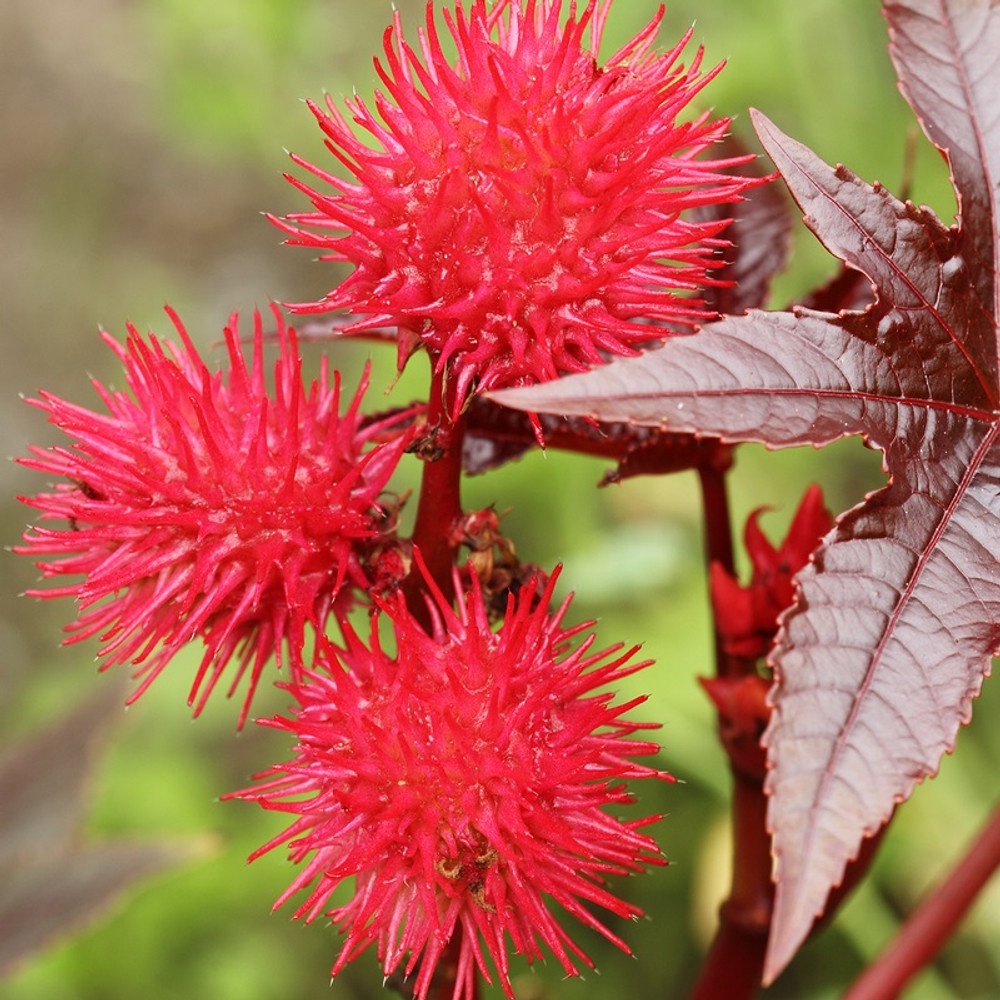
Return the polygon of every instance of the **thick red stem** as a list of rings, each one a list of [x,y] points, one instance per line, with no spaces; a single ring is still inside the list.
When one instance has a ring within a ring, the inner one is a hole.
[[[460,432],[457,427],[449,429],[448,436],[459,440],[457,447],[449,445],[443,456],[425,463],[423,471],[416,518],[412,540],[421,553],[431,576],[447,595],[452,591],[452,568],[455,550],[450,537],[454,525],[461,518],[460,477],[461,473]]]
[[[755,996],[760,986],[773,902],[773,886],[771,880],[770,840],[765,825],[766,802],[760,777],[745,775],[733,761],[733,878],[729,895],[721,907],[719,927],[703,963],[700,976],[690,995],[690,1000],[741,1000]]]
[[[455,986],[459,970],[459,960],[461,952],[463,935],[463,927],[460,923],[455,926],[454,932],[438,962],[427,1000],[453,1000]],[[480,981],[477,974],[473,981],[473,991],[469,1000],[478,1000],[480,993]]]
[[[889,947],[862,974],[845,996],[844,1000],[889,1000],[899,996],[906,983],[932,961],[938,952],[952,937],[956,928],[983,888],[1000,866],[1000,808],[997,808],[970,848],[947,877],[925,898],[911,915]]]
[[[716,443],[713,461],[701,464],[698,468],[705,522],[705,538],[706,562],[718,562],[726,572],[732,574],[736,571],[726,476],[732,462],[730,452]]]
[[[729,756],[734,785],[732,805],[733,829],[733,873],[729,896],[721,908],[719,926],[689,1000],[743,1000],[754,996],[760,985],[773,904],[770,841],[766,826],[766,798],[763,791],[764,753],[755,734],[737,732],[720,718],[720,737]],[[706,561],[718,563],[729,572],[733,571],[734,557],[725,468],[710,464],[698,468],[705,516]],[[731,678],[742,676],[755,669],[753,662],[726,655],[716,628],[716,676]]]
[[[424,464],[412,541],[420,553],[431,577],[446,596],[453,596],[453,570],[455,547],[452,538],[453,528],[462,515],[461,498],[462,448],[465,421],[463,416],[453,423],[450,418],[450,404],[441,376],[435,375],[432,380],[425,437],[418,450],[423,453]],[[404,591],[410,611],[421,621],[429,624],[422,573],[415,566],[404,583]]]

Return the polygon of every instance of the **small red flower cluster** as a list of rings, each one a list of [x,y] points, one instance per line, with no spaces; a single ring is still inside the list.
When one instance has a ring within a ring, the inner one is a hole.
[[[593,623],[563,628],[568,599],[551,612],[555,573],[541,591],[537,581],[510,598],[501,626],[491,631],[484,595],[475,581],[456,612],[431,582],[433,628],[429,635],[401,600],[378,604],[393,626],[395,656],[384,652],[375,620],[367,645],[346,625],[344,649],[328,645],[314,670],[288,688],[297,702],[295,717],[264,723],[292,733],[297,742],[295,759],[261,774],[259,785],[233,794],[299,817],[255,856],[288,842],[292,858],[307,864],[276,904],[313,885],[296,914],[310,920],[325,912],[334,889],[350,876],[358,883],[352,900],[328,912],[347,935],[333,974],[374,941],[387,977],[401,966],[408,977],[419,966],[413,995],[424,998],[446,944],[461,933],[457,993],[470,998],[476,968],[489,980],[484,951],[490,955],[505,993],[512,998],[505,940],[531,961],[546,944],[570,976],[592,963],[549,912],[546,896],[626,951],[626,945],[584,905],[598,904],[621,918],[641,913],[605,888],[604,878],[664,863],[654,841],[640,830],[660,817],[624,821],[608,816],[603,807],[631,802],[622,779],[671,776],[631,759],[658,751],[657,745],[632,736],[653,726],[624,718],[643,698],[615,705],[607,687],[648,664],[631,662],[637,648],[591,652],[593,633],[572,649],[568,645]]]
[[[717,563],[710,567],[710,590],[716,624],[723,649],[729,656],[746,662],[746,671],[737,676],[701,678],[701,683],[724,721],[735,732],[757,738],[771,715],[767,697],[772,681],[758,671],[758,663],[769,651],[779,627],[781,614],[794,603],[794,578],[833,526],[833,518],[825,506],[820,488],[815,485],[806,490],[784,540],[776,549],[760,529],[758,523],[762,509],[755,510],[747,520],[744,543],[752,564],[752,575],[748,586],[743,586]]]
[[[759,528],[758,521],[762,509],[753,512],[746,523],[744,543],[752,565],[752,578],[745,588],[718,564],[711,566],[710,589],[717,623],[725,651],[732,656],[753,660],[765,656],[773,641],[781,612],[792,605],[794,598],[794,576],[803,568],[823,537],[833,526],[832,516],[825,507],[820,487],[812,486],[805,493],[782,544],[776,549]]]

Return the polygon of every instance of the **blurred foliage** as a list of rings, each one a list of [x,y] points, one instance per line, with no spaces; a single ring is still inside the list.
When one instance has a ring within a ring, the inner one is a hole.
[[[0,746],[0,852],[0,978],[6,977],[52,944],[100,917],[121,895],[152,876],[208,857],[212,846],[203,836],[186,840],[88,838],[83,831],[93,773],[100,767],[100,753],[120,712],[114,710],[124,697],[122,680],[95,687],[88,698],[70,706],[46,726]]]
[[[7,239],[0,266],[8,360],[0,376],[5,451],[15,455],[53,435],[16,397],[42,386],[90,405],[85,371],[107,377],[114,363],[93,332],[99,319],[120,334],[127,319],[163,330],[162,300],[175,304],[201,347],[216,345],[228,312],[268,301],[314,299],[338,281],[337,271],[286,248],[258,212],[292,212],[301,200],[281,179],[284,147],[322,158],[320,136],[299,98],[371,93],[376,79],[370,63],[392,11],[388,0],[87,0],[6,0],[0,7],[0,124],[13,140],[0,147],[0,221]],[[515,980],[521,998],[681,996],[695,973],[725,885],[727,773],[706,700],[692,678],[712,670],[695,477],[636,480],[598,492],[602,462],[534,452],[519,463],[468,483],[467,506],[513,507],[504,522],[522,557],[549,566],[561,560],[580,615],[599,617],[602,643],[642,641],[658,665],[629,680],[628,693],[651,692],[643,711],[663,723],[664,762],[685,783],[638,789],[645,809],[669,814],[657,830],[672,865],[629,884],[651,919],[624,930],[638,963],[582,934],[603,975],[567,983],[553,962]],[[131,708],[94,793],[92,832],[103,836],[213,834],[224,847],[211,862],[158,882],[103,926],[49,953],[0,986],[1,1000],[84,1000],[289,997],[367,998],[382,995],[380,974],[370,954],[327,987],[338,938],[324,926],[302,927],[267,911],[290,877],[278,852],[245,869],[245,856],[279,830],[280,817],[216,798],[289,751],[277,734],[253,727],[234,736],[236,705],[214,702],[197,722],[189,722],[184,704],[196,650]],[[910,171],[905,154],[913,119],[897,92],[877,3],[868,0],[672,0],[662,34],[666,43],[693,23],[709,65],[726,58],[730,65],[704,95],[749,140],[747,106],[756,106],[823,156],[897,189],[911,173],[912,195],[950,220],[955,208],[939,157],[921,141]],[[871,878],[768,995],[803,1000],[831,998],[884,942],[917,893],[945,869],[988,810],[1000,751],[1000,731],[990,725],[1000,694],[988,683],[974,722],[939,776],[900,810]],[[5,654],[0,722],[5,740],[54,715],[98,684],[90,648],[55,651],[58,630],[70,609],[16,600],[35,575],[26,560],[8,558],[0,618]],[[764,527],[780,537],[807,482],[820,481],[834,510],[845,509],[882,481],[877,456],[852,440],[819,452],[743,448],[731,483],[738,526],[756,506],[771,506]],[[1000,892],[992,889],[939,963],[907,993],[912,1000],[1000,996]],[[800,229],[794,262],[774,293],[779,305],[800,295],[832,271],[830,258]],[[608,25],[608,53],[639,29],[656,10],[655,0],[618,0]],[[36,491],[42,484],[8,463],[2,495]],[[377,352],[370,406],[381,406],[380,388],[391,380],[394,358]],[[4,506],[4,539],[13,544],[26,514],[11,501]],[[338,344],[337,364],[356,371],[367,347]],[[397,397],[420,394],[423,372],[417,367],[397,387]],[[283,695],[262,690],[259,715],[282,710]],[[398,0],[408,26],[422,16],[422,0]]]

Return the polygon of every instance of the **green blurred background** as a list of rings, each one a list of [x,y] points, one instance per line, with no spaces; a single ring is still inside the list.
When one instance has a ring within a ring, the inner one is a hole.
[[[196,342],[215,358],[226,316],[277,300],[316,299],[338,280],[331,266],[312,264],[310,252],[286,248],[260,213],[295,211],[303,202],[279,176],[287,163],[282,147],[323,160],[318,131],[299,98],[373,91],[372,59],[392,10],[386,0],[6,0],[0,7],[0,205],[4,364],[0,370],[3,447],[9,456],[56,440],[40,415],[19,401],[42,387],[86,404],[95,402],[85,376],[117,379],[113,358],[96,337],[98,323],[120,335],[127,320],[165,332],[164,301],[178,308]],[[711,671],[697,492],[693,476],[635,480],[615,489],[595,491],[604,463],[536,453],[515,465],[468,483],[468,506],[513,507],[505,523],[523,557],[547,565],[563,560],[578,616],[599,617],[602,643],[641,641],[658,664],[631,683],[652,696],[642,711],[662,722],[663,762],[684,784],[639,789],[645,810],[669,813],[656,832],[673,864],[623,887],[651,916],[625,931],[638,963],[580,932],[602,971],[583,982],[565,981],[554,961],[528,972],[515,960],[518,997],[681,997],[695,974],[725,884],[727,775],[707,704],[693,678]],[[370,954],[328,986],[338,938],[322,925],[303,927],[268,909],[291,875],[278,853],[246,868],[245,856],[279,830],[280,817],[216,798],[289,751],[284,739],[253,726],[234,736],[235,705],[216,702],[194,723],[183,703],[195,657],[172,668],[122,719],[93,789],[90,836],[213,835],[219,848],[211,860],[145,885],[107,919],[29,963],[0,987],[2,1000],[143,1000],[379,996],[382,976]],[[704,96],[747,137],[747,106],[756,106],[824,157],[899,189],[912,118],[896,90],[877,2],[870,0],[672,0],[661,36],[666,47],[692,23],[710,64],[726,58],[730,65]],[[957,756],[899,812],[870,880],[767,995],[807,1000],[834,997],[889,937],[900,913],[952,860],[992,805],[1000,735],[987,721],[999,697],[989,684]],[[36,577],[28,560],[5,554],[0,622],[3,742],[46,721],[109,677],[96,674],[92,648],[58,649],[59,631],[72,609],[17,597]],[[750,509],[770,504],[764,527],[779,537],[808,482],[820,481],[834,510],[844,510],[881,482],[878,458],[854,440],[822,452],[742,450],[733,485],[739,525]],[[1000,996],[1000,893],[994,885],[944,956],[906,995],[917,1000]],[[921,142],[915,160],[912,194],[950,221],[955,209],[937,153]],[[832,263],[799,231],[793,267],[778,282],[775,301],[782,304],[832,272]],[[644,25],[657,7],[651,0],[617,0],[608,29],[608,52]],[[13,463],[3,465],[4,498],[45,485]],[[29,513],[10,498],[2,505],[4,544],[15,544]],[[356,371],[368,349],[354,344],[336,347],[338,366]],[[376,356],[375,387],[388,384],[394,362],[389,352]],[[257,715],[283,709],[281,693],[262,690]],[[396,0],[408,25],[418,23],[422,1]],[[419,393],[419,378],[410,377],[399,391]]]

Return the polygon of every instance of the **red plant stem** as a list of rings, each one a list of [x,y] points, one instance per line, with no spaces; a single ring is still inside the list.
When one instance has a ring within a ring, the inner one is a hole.
[[[714,454],[715,460],[699,465],[698,470],[703,505],[706,566],[717,562],[728,574],[735,575],[735,560],[726,475],[732,463],[730,450],[719,444]],[[750,668],[744,659],[737,661],[727,655],[722,646],[722,639],[716,626],[714,633],[716,672],[717,677],[743,676]]]
[[[733,830],[733,871],[729,896],[720,909],[720,924],[689,1000],[743,1000],[754,996],[760,986],[773,902],[770,843],[766,827],[766,798],[763,791],[764,753],[754,735],[731,731],[720,718],[720,737],[729,757],[734,784],[732,804]],[[709,464],[699,468],[705,523],[706,558],[733,572],[734,559],[725,465]],[[718,677],[740,677],[753,668],[753,663],[725,654],[717,628],[715,637],[716,673]]]
[[[426,452],[412,541],[420,553],[433,580],[447,596],[453,596],[452,572],[455,550],[451,537],[452,529],[462,515],[461,496],[462,452],[465,418],[461,417],[454,424],[449,417],[450,405],[442,375],[435,374],[432,379],[427,421],[427,433],[423,447]],[[404,583],[404,590],[410,610],[418,619],[429,625],[427,608],[423,597],[424,585],[420,571],[414,567]]]
[[[452,528],[462,514],[460,492],[461,456],[459,447],[448,447],[443,457],[425,463],[423,471],[416,518],[412,540],[421,553],[432,578],[448,595],[452,588],[451,573],[455,551],[449,536]],[[457,429],[453,436],[460,439]]]
[[[958,924],[976,899],[979,893],[1000,866],[1000,808],[996,808],[970,848],[950,873],[923,900],[907,920],[893,942],[859,977],[845,996],[843,1000],[889,1000],[898,996],[908,981],[929,963],[953,935]]]
[[[734,787],[732,808],[733,818],[733,878],[729,896],[720,909],[720,924],[702,966],[700,975],[690,995],[690,1000],[743,1000],[754,996],[760,986],[773,902],[773,889],[771,881],[770,839],[765,826],[766,801],[760,779],[743,774],[734,762],[733,767]]]
[[[459,969],[459,959],[464,931],[461,923],[456,923],[454,932],[438,962],[433,980],[428,995],[428,1000],[452,1000]],[[470,1000],[478,1000],[480,993],[480,981],[477,973],[473,980],[473,990]]]
[[[731,457],[728,450],[717,444],[714,451],[715,460],[700,465],[698,470],[705,521],[705,535],[706,557],[708,562],[718,562],[730,575],[735,572],[733,542],[726,476],[731,464]]]

